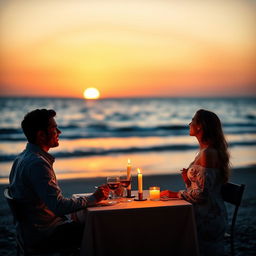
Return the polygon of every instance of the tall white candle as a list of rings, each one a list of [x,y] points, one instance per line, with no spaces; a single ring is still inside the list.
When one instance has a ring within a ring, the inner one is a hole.
[[[137,169],[138,171],[138,191],[139,193],[143,193],[143,180],[142,182],[143,177],[141,172],[139,168]]]
[[[127,168],[127,179],[130,180],[131,176],[131,170],[132,168],[130,159],[128,159]],[[131,184],[130,184],[127,189],[130,190],[131,190]]]

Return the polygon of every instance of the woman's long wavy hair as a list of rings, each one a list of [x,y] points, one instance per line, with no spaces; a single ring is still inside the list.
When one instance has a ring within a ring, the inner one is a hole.
[[[216,114],[210,111],[202,109],[201,109],[196,112],[195,119],[196,123],[201,125],[203,133],[202,140],[204,142],[209,143],[212,147],[216,149],[218,153],[219,163],[220,161],[220,167],[223,183],[227,183],[230,173],[230,162],[229,160],[230,156],[228,150],[228,145],[223,132],[222,127],[220,120]]]

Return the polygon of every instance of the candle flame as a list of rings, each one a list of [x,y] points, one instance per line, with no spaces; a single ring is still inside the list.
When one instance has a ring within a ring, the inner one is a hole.
[[[139,175],[141,172],[139,168],[137,170]]]
[[[128,160],[128,164],[131,164],[131,160],[129,158]]]

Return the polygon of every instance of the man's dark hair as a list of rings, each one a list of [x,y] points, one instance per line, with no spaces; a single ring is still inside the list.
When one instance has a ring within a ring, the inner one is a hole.
[[[55,116],[56,114],[55,110],[49,109],[51,110],[43,109],[36,109],[26,114],[23,121],[21,122],[21,126],[25,135],[27,138],[28,142],[33,143],[37,142],[36,141],[36,136],[38,131],[45,131],[47,134],[47,130],[49,123],[49,119]]]

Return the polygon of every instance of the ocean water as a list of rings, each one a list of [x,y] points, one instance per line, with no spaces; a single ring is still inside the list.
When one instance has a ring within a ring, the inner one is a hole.
[[[13,161],[17,154],[25,148],[26,140],[19,125],[25,114],[33,109],[40,108],[54,109],[57,113],[56,120],[61,131],[59,147],[49,151],[56,157],[55,170],[59,178],[72,178],[105,176],[125,170],[128,157],[132,162],[135,171],[137,167],[142,169],[144,174],[174,173],[187,166],[193,159],[198,149],[196,138],[189,136],[189,124],[195,112],[201,108],[213,111],[220,117],[226,137],[230,147],[231,159],[234,168],[256,164],[256,98],[173,98],[104,99],[93,101],[88,101],[81,99],[53,98],[0,98],[0,182],[6,182]]]

